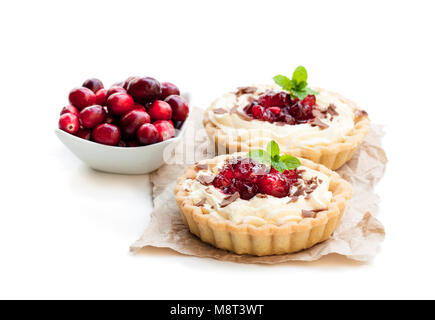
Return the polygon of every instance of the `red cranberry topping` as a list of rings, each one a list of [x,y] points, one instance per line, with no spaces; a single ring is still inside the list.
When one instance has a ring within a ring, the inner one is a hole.
[[[304,123],[314,118],[313,113],[313,107],[316,103],[316,99],[314,95],[309,95],[300,102],[298,98],[292,99],[288,93],[284,92],[277,92],[269,91],[245,107],[244,110],[248,115],[257,120],[267,121],[272,123],[276,122],[280,122],[291,125]]]
[[[149,123],[144,123],[146,124],[141,125],[137,131],[137,137],[139,142],[143,145],[147,145],[152,144],[158,142],[159,138],[159,133],[157,129],[154,125]],[[131,145],[129,144],[130,148],[137,145]]]
[[[79,116],[80,122],[84,128],[92,128],[101,123],[105,120],[106,114],[106,113],[102,106],[96,105],[92,106],[90,106],[85,108],[81,111]]]
[[[80,110],[88,106],[93,105],[94,105],[96,101],[96,97],[94,92],[93,91],[89,89],[84,87],[79,87],[81,88],[76,88],[70,91],[69,96],[69,102]]]
[[[149,77],[143,78],[135,78],[130,81],[127,88],[128,93],[133,97],[135,101],[144,104],[150,102],[152,102],[158,98],[161,94],[161,88],[160,84],[156,79]]]
[[[297,170],[287,170],[281,173],[273,168],[269,171],[266,166],[247,158],[236,158],[228,162],[219,172],[213,181],[213,186],[221,190],[226,194],[231,194],[238,192],[241,198],[246,200],[250,199],[259,193],[266,194],[277,197],[284,197],[289,195],[291,185],[297,182],[298,176]]]
[[[173,84],[169,82],[165,82],[161,83],[161,88],[162,92],[159,98],[161,100],[163,100],[167,98],[168,96],[173,95],[180,95],[180,91],[179,91],[178,87]]]
[[[82,86],[88,88],[94,92],[95,93],[101,89],[105,88],[101,80],[94,78],[92,78],[85,81]]]
[[[111,124],[104,123],[99,125],[93,130],[92,135],[93,140],[96,142],[103,144],[114,146],[118,145],[119,142],[121,137],[121,133],[120,129],[116,126]]]
[[[62,130],[67,132],[71,134],[75,134],[78,132],[79,128],[79,119],[75,114],[69,113],[64,113],[66,114],[62,114],[59,120],[59,128]]]

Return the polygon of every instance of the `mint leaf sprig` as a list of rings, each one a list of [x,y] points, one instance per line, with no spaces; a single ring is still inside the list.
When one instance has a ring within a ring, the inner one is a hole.
[[[271,166],[281,173],[287,170],[293,170],[300,166],[301,162],[296,157],[286,154],[280,156],[280,149],[278,143],[273,140],[268,143],[266,150],[259,149],[250,151],[248,154],[248,157],[263,164]]]
[[[300,100],[304,99],[307,95],[317,95],[318,92],[308,87],[307,80],[308,77],[306,69],[302,66],[298,66],[294,71],[291,81],[288,77],[281,75],[276,75],[273,79],[277,85],[281,86],[284,90],[289,92],[292,97],[296,97],[300,99]]]

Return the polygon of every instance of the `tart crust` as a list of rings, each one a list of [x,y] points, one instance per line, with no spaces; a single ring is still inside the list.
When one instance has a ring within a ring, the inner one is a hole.
[[[196,206],[192,199],[187,198],[189,192],[183,189],[182,185],[185,180],[196,178],[198,171],[195,166],[189,167],[177,181],[175,189],[175,198],[178,205],[184,222],[191,232],[203,241],[221,249],[227,250],[239,254],[247,254],[259,256],[282,254],[295,252],[309,248],[320,242],[327,240],[337,227],[345,209],[346,200],[350,199],[353,194],[352,186],[337,174],[324,166],[301,158],[302,165],[326,174],[330,179],[329,189],[332,193],[331,203],[327,209],[317,213],[316,218],[305,218],[298,222],[293,221],[282,225],[267,224],[262,226],[256,226],[249,224],[236,224],[228,220],[220,220],[208,214],[208,210],[201,206]],[[240,154],[220,156],[200,162],[213,165]]]
[[[352,158],[353,155],[361,144],[368,133],[370,129],[370,120],[366,114],[356,115],[358,109],[356,103],[334,92],[328,92],[335,96],[354,110],[354,125],[353,129],[349,131],[343,142],[334,142],[327,145],[303,146],[292,146],[280,145],[282,152],[291,154],[298,157],[302,157],[324,165],[328,168],[334,170],[339,168]],[[213,124],[208,115],[209,111],[214,109],[213,105],[206,110],[204,116],[203,123],[210,140],[214,143],[215,149],[217,154],[247,151],[253,148],[263,148],[266,146],[252,146],[249,141],[242,141],[241,136],[233,137],[228,135],[224,131]],[[321,91],[325,89],[316,88],[316,90]]]

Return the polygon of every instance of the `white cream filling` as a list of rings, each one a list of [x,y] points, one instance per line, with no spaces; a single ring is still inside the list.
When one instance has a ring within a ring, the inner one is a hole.
[[[238,97],[233,93],[227,93],[213,103],[208,115],[213,124],[224,131],[228,135],[235,137],[240,136],[243,142],[249,141],[251,146],[264,146],[272,139],[276,141],[283,146],[302,146],[327,145],[333,142],[339,142],[344,141],[348,133],[354,126],[354,112],[353,108],[337,97],[322,89],[316,98],[316,102],[321,110],[326,110],[330,104],[334,104],[339,115],[334,117],[332,120],[328,119],[322,120],[330,126],[324,129],[308,124],[288,125],[278,126],[275,124],[264,121],[256,120],[248,121],[244,120],[234,113],[215,114],[212,109],[222,108],[229,111],[236,105],[239,111],[243,111],[244,107],[249,104],[249,99],[256,98],[263,93],[269,90],[281,91],[280,87],[273,85],[257,85],[258,91],[253,94],[244,94]]]
[[[188,198],[192,200],[195,204],[205,198],[206,200],[204,207],[214,217],[221,220],[229,220],[237,224],[249,224],[258,225],[270,224],[281,225],[291,221],[298,221],[302,220],[302,210],[315,210],[328,208],[333,194],[329,190],[329,178],[324,174],[314,170],[302,166],[298,169],[305,169],[302,173],[302,179],[307,180],[313,177],[317,177],[321,182],[315,190],[310,195],[308,199],[303,196],[299,196],[296,202],[289,202],[291,197],[286,197],[280,198],[269,196],[266,198],[254,197],[249,200],[238,199],[225,207],[220,207],[220,204],[228,195],[211,185],[207,187],[196,180],[190,179],[185,180],[182,187],[189,192]],[[215,175],[216,166],[214,172],[203,170],[197,174],[211,175]],[[216,167],[222,167],[221,163]]]

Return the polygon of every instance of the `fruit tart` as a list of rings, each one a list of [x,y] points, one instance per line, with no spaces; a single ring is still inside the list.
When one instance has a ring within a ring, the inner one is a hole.
[[[218,99],[205,111],[204,124],[208,135],[213,142],[219,154],[246,151],[256,148],[264,148],[268,141],[272,139],[278,142],[284,152],[305,158],[324,165],[333,170],[337,169],[350,159],[362,142],[369,131],[370,123],[366,112],[359,109],[355,103],[338,94],[320,88],[312,89],[307,87],[307,73],[304,67],[300,66],[294,71],[292,79],[281,75],[274,77],[275,85],[258,85],[247,87],[240,87],[236,92],[228,93]]]
[[[175,190],[175,199],[180,209],[183,220],[193,234],[197,236],[203,241],[216,247],[240,254],[247,254],[259,256],[290,253],[309,248],[320,242],[327,240],[336,228],[339,223],[345,208],[345,202],[352,197],[353,191],[351,185],[334,172],[322,165],[286,154],[280,155],[278,143],[271,141],[265,150],[252,150],[248,153],[238,153],[218,156],[212,159],[202,161],[187,169],[183,176],[178,179]]]

